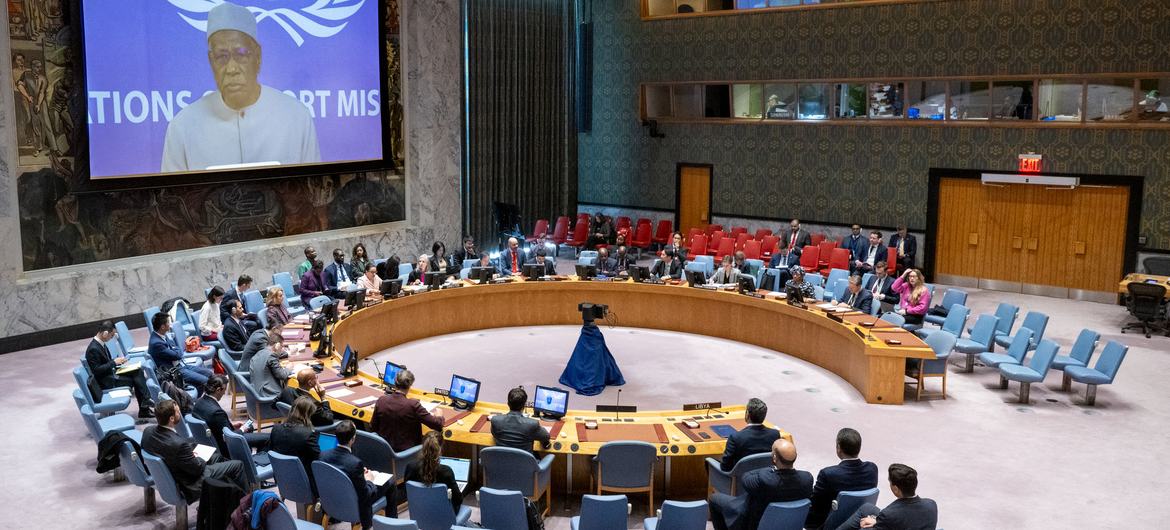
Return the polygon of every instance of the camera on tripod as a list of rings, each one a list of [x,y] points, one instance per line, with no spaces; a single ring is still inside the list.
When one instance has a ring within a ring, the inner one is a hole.
[[[596,304],[584,302],[578,305],[578,309],[582,314],[583,321],[586,323],[590,323],[596,319],[604,319],[608,311],[608,306],[603,304]]]

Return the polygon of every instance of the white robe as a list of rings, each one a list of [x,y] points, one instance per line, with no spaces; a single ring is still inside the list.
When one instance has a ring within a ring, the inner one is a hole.
[[[212,166],[247,163],[301,164],[320,162],[320,153],[312,117],[308,109],[298,100],[270,87],[261,86],[261,94],[255,104],[238,111],[227,107],[218,91],[208,93],[178,113],[167,127],[161,172],[200,171]]]

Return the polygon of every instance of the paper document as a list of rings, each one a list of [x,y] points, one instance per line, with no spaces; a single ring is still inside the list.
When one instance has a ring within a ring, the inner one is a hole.
[[[284,329],[281,333],[282,338],[287,339],[291,339],[300,337],[303,332],[299,329]]]
[[[357,406],[364,406],[375,402],[378,398],[375,396],[368,396],[363,398],[359,399],[353,401],[353,404]]]
[[[423,402],[421,404],[425,410],[429,413],[431,413],[437,408],[441,405],[441,403],[431,402]]]
[[[117,398],[130,397],[132,392],[126,389],[119,389],[117,390],[111,391],[108,395],[113,398]]]
[[[141,362],[127,362],[116,369],[116,374],[120,375],[131,372],[137,370],[141,368]]]
[[[215,452],[217,448],[207,445],[200,444],[195,447],[194,451],[194,455],[206,461],[210,460],[212,456]]]
[[[343,398],[352,395],[353,391],[347,388],[343,387],[335,390],[328,390],[328,396],[336,398]]]
[[[377,486],[381,486],[387,483],[391,479],[393,478],[393,474],[381,472],[370,470],[371,478],[370,482]]]

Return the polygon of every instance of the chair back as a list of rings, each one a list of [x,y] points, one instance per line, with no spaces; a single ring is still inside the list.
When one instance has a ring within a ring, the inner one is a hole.
[[[1085,328],[1080,332],[1070,351],[1070,357],[1075,360],[1081,362],[1084,366],[1088,366],[1089,362],[1100,338],[1100,334],[1093,330]]]
[[[619,231],[624,228],[629,229],[632,225],[632,219],[627,216],[618,216],[615,220],[615,230]]]
[[[805,281],[811,285],[815,287],[824,287],[825,283],[825,278],[821,274],[815,273],[805,273]]]
[[[267,329],[268,325],[267,312],[267,307],[263,308],[265,309],[256,313],[258,319],[261,327],[261,329]]]
[[[146,323],[146,327],[150,333],[156,332],[153,325],[153,319],[154,315],[160,312],[160,306],[154,306],[146,309],[143,313]]]
[[[837,507],[828,516],[823,527],[829,529],[835,529],[851,517],[862,504],[875,504],[881,491],[877,488],[870,488],[872,489],[853,491],[843,491],[839,492],[836,498]]]
[[[234,432],[229,425],[223,428],[224,443],[227,447],[229,455],[232,460],[237,460],[243,463],[244,471],[244,478],[248,484],[258,484],[259,482],[255,465],[252,456],[252,451],[246,439],[242,434]]]
[[[887,263],[888,261],[887,270],[887,274],[893,277],[896,273],[898,263],[898,259],[892,258],[897,256],[897,247],[887,247]]]
[[[76,382],[87,405],[88,405],[92,408],[94,405],[94,398],[91,393],[88,384],[88,371],[86,363],[84,361],[73,369],[73,374]]]
[[[1128,310],[1132,315],[1140,320],[1151,320],[1161,317],[1161,308],[1166,292],[1166,287],[1158,284],[1149,284],[1142,282],[1132,282],[1126,287],[1129,295]]]
[[[815,244],[819,249],[820,254],[826,262],[834,255],[833,250],[837,248],[838,246],[837,242],[830,240],[823,240]],[[847,261],[848,259],[848,249],[842,249],[846,251]]]
[[[1025,327],[1021,327],[1013,338],[1006,353],[1010,357],[1015,360],[1015,364],[1022,364],[1024,358],[1030,346],[1033,335],[1033,331]]]
[[[554,226],[552,238],[553,242],[559,244],[564,242],[568,232],[569,218],[566,216],[561,216],[557,218]]]
[[[770,503],[765,510],[758,526],[758,530],[793,530],[802,528],[812,502],[808,499],[803,499],[798,501]]]
[[[1029,361],[1029,368],[1037,372],[1043,377],[1049,371],[1060,347],[1054,342],[1048,339],[1042,339],[1039,343],[1032,357]]]
[[[325,295],[321,295],[310,299],[309,303],[310,309],[315,310],[332,301],[330,297]]]
[[[175,429],[177,433],[186,438],[194,438],[194,436],[187,418],[183,415],[179,415],[176,424]],[[188,413],[191,419],[198,419]],[[205,445],[215,446],[214,443]],[[171,399],[168,395],[167,399]]]
[[[1115,341],[1111,341],[1106,344],[1094,368],[1108,377],[1110,385],[1113,381],[1121,363],[1124,359],[1128,350],[1127,346]]]
[[[1043,338],[1044,332],[1049,319],[1048,315],[1034,311],[1030,311],[1026,315],[1020,329],[1030,329],[1033,333],[1033,338],[1032,343],[1034,344]]]
[[[829,270],[825,285],[832,287],[836,285],[837,280],[842,279],[848,279],[849,274],[847,262],[844,268],[832,268]]]
[[[691,257],[694,258],[703,254],[706,252],[707,244],[707,237],[703,234],[695,234],[691,239],[691,243],[688,252]]]
[[[939,332],[928,335],[924,341],[932,350],[935,354],[937,359],[945,359],[951,352],[958,338],[955,334]]]
[[[941,306],[949,311],[951,307],[957,304],[965,304],[968,294],[967,292],[956,288],[951,288],[947,290],[942,299]]]
[[[714,230],[710,235],[708,239],[708,250],[713,252],[717,250],[722,241],[725,236],[724,232],[721,230]]]
[[[705,255],[693,255],[692,258],[693,261],[698,262],[704,264],[707,276],[713,275],[715,268],[715,262],[713,256]]]
[[[243,301],[245,306],[245,310],[249,313],[261,313],[265,308],[263,297],[258,290],[254,289],[243,293]]]
[[[595,261],[599,256],[598,251],[594,250],[584,250],[578,253],[578,258],[593,258]]]
[[[345,522],[356,523],[361,521],[356,492],[352,483],[345,473],[336,467],[323,461],[318,460],[311,463],[314,480],[317,486],[322,510],[334,518]]]
[[[628,500],[625,495],[584,495],[581,500],[580,517],[576,530],[611,530],[627,527]]]
[[[364,466],[372,470],[388,473],[395,473],[395,454],[389,443],[378,434],[358,429],[352,448],[353,454],[362,460]]]
[[[527,517],[523,494],[519,491],[501,490],[486,487],[478,489],[481,524],[484,528],[499,529],[509,529],[513,528],[522,529],[527,528]]]
[[[95,442],[99,442],[103,437],[104,433],[99,422],[90,405],[86,404],[82,404],[79,408],[79,411],[83,419],[83,421],[90,435]]]
[[[707,268],[704,263],[696,261],[688,261],[684,268],[685,271],[689,271],[702,272],[705,276],[707,272]]]
[[[273,475],[278,487],[278,491],[282,498],[298,503],[310,504],[315,501],[307,473],[301,461],[298,457],[286,455],[275,451],[268,451],[268,455],[273,471]]]
[[[965,328],[970,312],[970,308],[961,304],[953,304],[950,308],[946,318],[941,327],[942,331],[952,334],[957,338],[961,337],[964,328]],[[949,295],[951,291],[946,292]]]
[[[605,443],[599,450],[597,457],[599,480],[602,487],[629,488],[636,488],[652,486],[654,466],[657,461],[657,450],[654,445],[639,441],[614,441]]]
[[[662,243],[669,243],[672,232],[673,225],[671,220],[667,219],[663,219],[658,222],[654,235],[655,240]]]
[[[777,249],[779,242],[779,236],[769,235],[762,238],[761,247],[762,257],[770,257]]]
[[[1151,256],[1145,258],[1142,263],[1146,274],[1165,276],[1170,276],[1170,257],[1158,256]]]
[[[405,483],[408,502],[410,506],[410,515],[416,522],[420,530],[449,530],[456,522],[450,501],[447,496],[447,487],[442,484],[434,484],[427,486],[417,481],[408,481]]]
[[[900,327],[905,324],[905,318],[901,315],[893,311],[883,314],[880,319],[895,325],[895,326]]]
[[[1012,304],[1002,302],[998,304],[995,315],[999,320],[997,324],[996,331],[996,335],[1005,335],[1010,334],[1019,311],[1018,307]]]
[[[266,515],[263,522],[263,526],[268,530],[298,530],[302,528],[293,515],[283,503],[277,503],[277,507]],[[309,528],[322,528],[319,526],[306,526],[305,530]]]
[[[116,321],[115,326],[118,341],[124,352],[128,354],[135,346],[133,339],[127,326],[124,321]]]
[[[283,417],[278,410],[270,404],[277,400],[277,395],[271,398],[265,399],[260,398],[251,384],[240,372],[234,374],[235,389],[243,391],[248,412],[250,417],[258,423],[265,420]]]
[[[831,282],[831,296],[832,300],[840,301],[845,299],[845,294],[849,284],[848,278],[839,278]]]
[[[818,247],[810,245],[803,247],[803,249],[800,256],[799,265],[807,270],[814,270],[819,266],[820,252]]]
[[[373,521],[373,530],[420,530],[415,521],[411,520],[392,518],[375,515]]]
[[[747,456],[739,460],[733,467],[730,473],[734,484],[739,484],[743,476],[750,471],[767,467],[772,464],[771,452],[764,452]],[[743,493],[737,489],[736,494]]]
[[[747,259],[759,260],[762,256],[761,243],[759,240],[752,239],[745,242],[743,250]]]
[[[687,502],[668,500],[662,504],[660,517],[657,528],[661,530],[705,530],[709,510],[707,501],[703,500]]]
[[[577,261],[577,265],[596,265],[597,257],[580,256]]]
[[[538,219],[535,223],[531,237],[535,239],[545,236],[548,232],[549,222],[547,219]]]
[[[770,236],[773,234],[772,230],[767,228],[758,228],[755,232],[754,239],[761,240],[765,237]]]
[[[731,255],[735,253],[734,242],[732,239],[725,237],[719,241],[719,244],[716,253],[715,260],[721,261],[724,256]]]
[[[823,247],[829,242],[823,242],[821,246],[822,255],[828,255],[827,265],[831,268],[836,269],[847,269],[849,265],[850,253],[849,249],[839,248],[832,248],[828,250],[828,254],[825,254],[826,251]]]
[[[983,314],[978,317],[976,322],[969,335],[969,339],[985,347],[985,351],[990,351],[994,338],[994,332],[998,324],[999,320],[997,316],[989,314]]]
[[[291,274],[287,272],[277,272],[272,275],[272,280],[275,285],[280,286],[284,294],[285,299],[299,299],[299,295],[294,291]]]
[[[154,481],[147,472],[143,464],[139,458],[138,452],[134,450],[130,441],[123,441],[118,448],[120,466],[128,480],[133,484],[139,487],[148,488],[154,486]]]
[[[651,225],[647,223],[648,224],[641,224],[635,227],[634,236],[629,242],[630,246],[639,247],[647,247],[651,242]]]
[[[509,447],[492,446],[481,449],[479,458],[483,471],[483,485],[490,488],[519,491],[527,497],[534,496],[535,478],[538,468],[537,461],[531,452]]]
[[[735,250],[743,250],[745,245],[749,239],[750,235],[746,233],[746,228],[745,232],[741,232],[735,235]]]
[[[154,455],[143,449],[141,452],[145,465],[146,469],[149,473],[159,494],[163,501],[167,503],[185,510],[187,503],[185,498],[179,490],[174,478],[170,471],[160,457]]]
[[[734,238],[738,238],[738,234],[747,234],[748,230],[746,227],[740,226],[732,226],[729,233],[730,237]]]
[[[710,224],[706,226],[706,232],[708,235],[713,233],[715,231],[723,231],[723,226],[720,224]]]
[[[571,242],[577,245],[583,245],[588,235],[589,223],[588,219],[582,220],[579,218],[574,226]]]

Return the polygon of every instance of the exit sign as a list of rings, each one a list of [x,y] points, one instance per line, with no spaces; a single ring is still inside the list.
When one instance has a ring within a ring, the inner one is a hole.
[[[1040,173],[1042,170],[1043,155],[1031,153],[1018,155],[1018,171],[1022,173]]]

